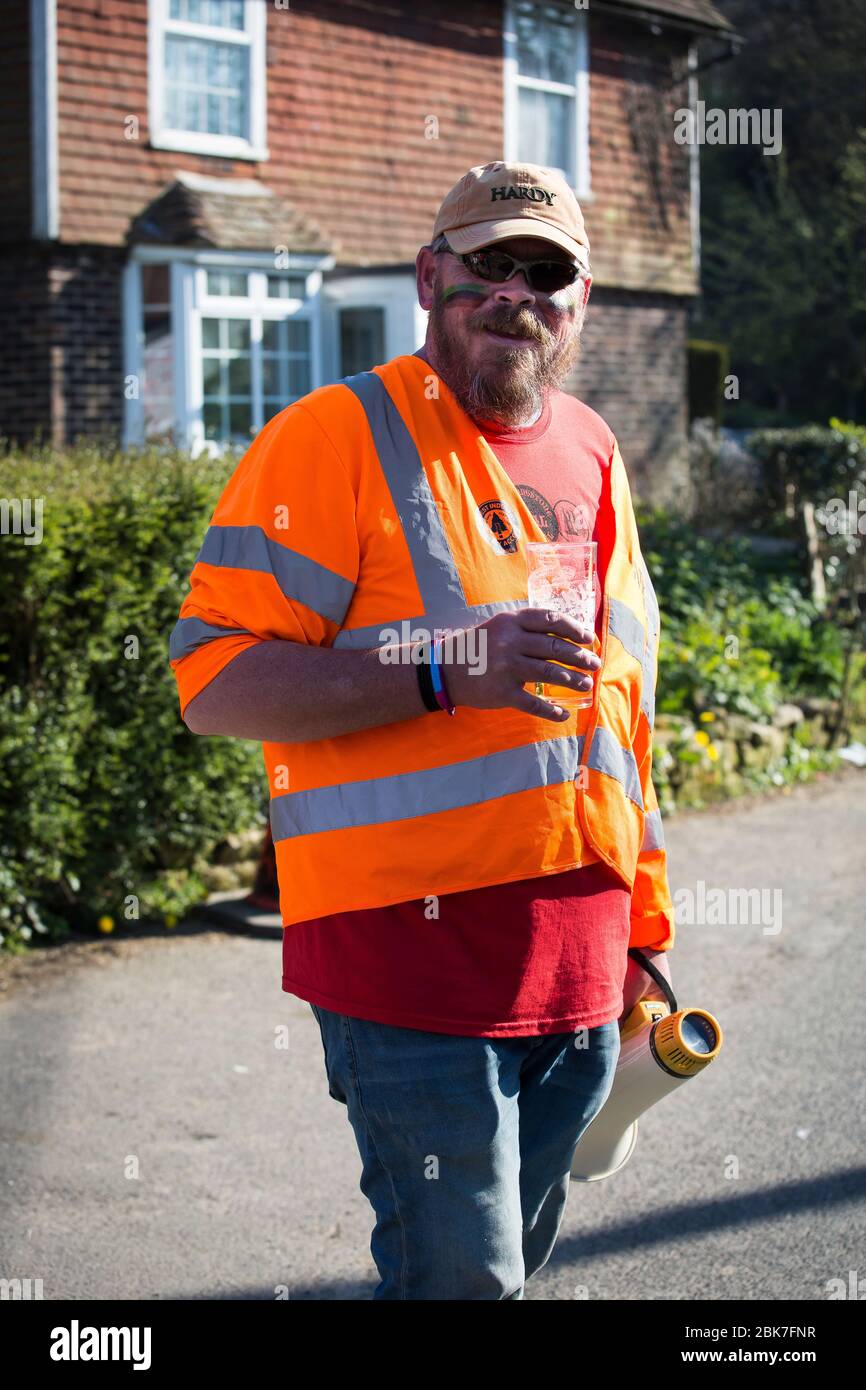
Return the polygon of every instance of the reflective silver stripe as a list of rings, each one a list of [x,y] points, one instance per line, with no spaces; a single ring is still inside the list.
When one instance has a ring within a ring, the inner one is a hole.
[[[660,615],[657,599],[643,555],[640,554],[638,562],[644,582],[644,591],[648,622],[648,629],[646,647],[643,659],[643,684],[641,707],[647,718],[651,731],[654,726],[655,704],[655,668],[660,628]]]
[[[241,569],[272,574],[286,598],[296,600],[321,616],[339,625],[347,613],[354,591],[354,583],[306,556],[292,550],[267,536],[260,526],[230,526],[210,525],[196,561],[222,567]]]
[[[621,747],[612,733],[598,725],[595,731],[587,760],[588,766],[615,779],[621,783],[627,797],[643,809],[643,799],[637,762],[631,749]]]
[[[169,645],[169,657],[171,661],[180,659],[199,647],[215,639],[238,635],[249,635],[249,629],[221,627],[209,624],[196,616],[183,619],[179,619],[172,632]]]
[[[650,630],[654,640],[658,637],[660,626],[660,616],[657,598],[643,555],[641,553],[639,562],[644,576],[647,607]]]
[[[645,713],[651,731],[654,727],[655,701],[655,672],[653,667],[650,663],[650,650],[648,648],[643,667],[643,682],[640,708]]]
[[[426,634],[432,636],[435,628],[451,627],[460,629],[480,623],[500,612],[509,611],[518,611],[526,607],[526,600],[517,599],[478,605],[471,605],[452,612],[437,612],[434,619],[422,616],[410,619],[396,618],[391,622],[353,629],[341,629],[332,646],[362,649],[378,647],[390,640],[388,634],[394,630],[403,631],[403,623],[407,623],[407,631],[420,633],[416,641]]]
[[[661,813],[658,809],[647,814],[645,819],[644,834],[640,852],[643,853],[664,848],[665,842]]]
[[[626,651],[640,663],[644,663],[646,640],[644,628],[638,615],[622,601],[612,597],[610,603],[609,631],[619,640]]]
[[[406,539],[425,613],[434,615],[439,625],[447,625],[447,620],[439,616],[451,611],[466,612],[467,603],[460,576],[416,445],[380,376],[371,370],[342,379],[341,383],[353,391],[365,410],[381,467]]]
[[[457,763],[390,776],[284,794],[271,799],[269,808],[274,842],[302,835],[380,824],[434,814],[486,802],[515,793],[574,780],[577,775],[585,739],[572,735],[525,745]]]

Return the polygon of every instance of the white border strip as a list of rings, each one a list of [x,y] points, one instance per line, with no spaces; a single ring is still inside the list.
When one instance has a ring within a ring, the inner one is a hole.
[[[57,129],[57,63],[56,0],[30,0],[31,63],[32,193],[31,209],[33,237],[42,240],[54,240],[59,234],[58,158]]]

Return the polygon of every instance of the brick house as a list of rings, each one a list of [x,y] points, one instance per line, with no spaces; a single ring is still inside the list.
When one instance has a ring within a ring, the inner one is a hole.
[[[584,208],[591,240],[594,284],[580,362],[568,387],[601,412],[618,434],[637,492],[660,502],[675,494],[686,432],[687,309],[698,284],[698,151],[673,141],[673,111],[696,101],[700,45],[723,39],[729,26],[709,0],[464,0],[460,4],[364,0],[34,0],[3,11],[5,195],[0,206],[0,435],[25,440],[38,431],[60,443],[81,435],[136,441],[169,436],[196,450],[229,441],[242,445],[276,411],[314,387],[420,346],[426,317],[415,301],[414,261],[445,191],[471,165],[512,157],[563,168]]]

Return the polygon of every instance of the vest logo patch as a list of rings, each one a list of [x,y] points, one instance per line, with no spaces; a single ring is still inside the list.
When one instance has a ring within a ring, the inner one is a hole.
[[[517,550],[517,536],[510,516],[501,500],[496,499],[480,504],[479,510],[482,517],[491,534],[505,552],[512,553]]]
[[[511,185],[507,186],[496,186],[491,189],[491,201],[514,199],[527,200],[552,206],[557,193],[550,192],[539,186]]]

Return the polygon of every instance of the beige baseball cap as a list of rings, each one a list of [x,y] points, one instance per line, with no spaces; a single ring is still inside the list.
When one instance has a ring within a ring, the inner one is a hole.
[[[526,236],[542,238],[567,251],[588,270],[589,264],[589,243],[582,212],[573,190],[559,171],[535,164],[515,164],[498,161],[471,168],[450,190],[441,204],[434,224],[433,237],[444,234],[455,253],[465,253],[509,237]]]

